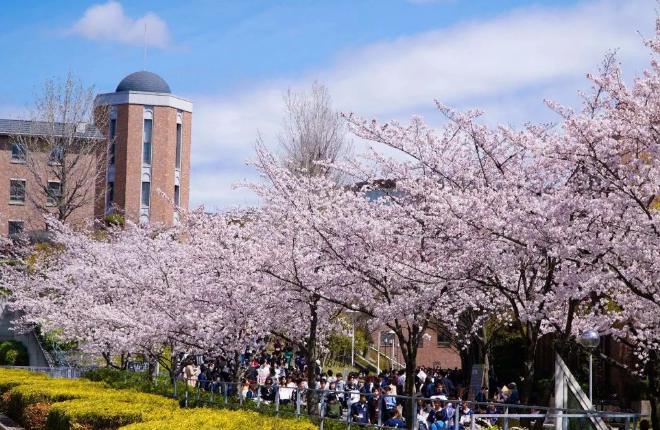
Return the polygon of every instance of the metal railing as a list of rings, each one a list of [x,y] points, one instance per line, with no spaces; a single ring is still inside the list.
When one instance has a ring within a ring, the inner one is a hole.
[[[312,389],[308,388],[191,379],[171,378],[165,375],[153,376],[146,373],[118,372],[118,382],[124,386],[177,399],[183,408],[206,406],[219,408],[252,410],[275,417],[288,416],[298,419],[302,417],[316,421],[323,430],[326,422],[344,423],[346,429],[366,427],[381,429],[399,428],[388,422],[392,411],[396,408],[405,416],[412,417],[413,422],[411,428],[433,430],[432,423],[426,421],[426,426],[419,426],[419,419],[426,420],[433,401],[440,401],[444,410],[449,403],[456,407],[449,409],[441,427],[453,430],[476,430],[477,426],[484,427],[476,421],[492,425],[495,419],[503,430],[508,430],[510,421],[524,419],[530,420],[577,419],[586,420],[596,417],[617,422],[626,430],[637,430],[639,422],[649,416],[635,413],[619,413],[547,407],[475,402],[456,399],[449,400],[411,396],[362,393],[354,390],[348,391]],[[20,367],[1,366],[7,368],[17,368],[44,373],[57,378],[78,379],[89,369]],[[354,415],[354,404],[359,403],[362,396],[366,396],[366,401],[361,408],[368,413],[368,417]],[[469,419],[461,418],[466,414],[461,410],[463,403],[470,407]],[[483,414],[488,407],[496,409]],[[338,400],[331,401],[331,394]]]

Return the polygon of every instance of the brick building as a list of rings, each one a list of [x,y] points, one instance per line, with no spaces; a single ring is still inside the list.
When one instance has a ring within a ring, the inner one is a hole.
[[[445,369],[461,368],[461,360],[459,354],[443,336],[432,329],[428,328],[425,333],[428,335],[420,343],[418,347],[417,366],[434,367]],[[383,325],[377,330],[372,333],[372,340],[374,345],[377,345],[381,353],[389,357],[394,356],[395,362],[403,363],[403,359],[400,347],[395,336],[387,326]]]
[[[102,219],[109,214],[117,212],[129,219],[171,225],[179,219],[170,203],[158,194],[163,194],[179,206],[187,210],[189,198],[192,102],[172,94],[169,85],[159,76],[151,72],[141,71],[129,75],[120,82],[115,92],[100,94],[96,97],[95,106],[111,109],[106,130],[99,130],[92,125],[86,126],[91,138],[107,139],[108,143],[107,163],[96,163],[101,172],[98,176],[106,179],[89,185],[94,196],[89,202],[75,211],[70,220]],[[0,120],[0,234],[11,234],[26,230],[44,229],[42,210],[30,202],[44,200],[47,208],[48,193],[31,181],[22,148],[12,138],[17,132],[32,133],[41,125],[28,121]],[[34,159],[43,158],[46,164],[51,154],[36,154]],[[48,178],[48,187],[56,188],[58,184]]]
[[[64,130],[62,124],[48,124],[28,121],[0,119],[0,235],[12,234],[24,231],[37,231],[46,229],[43,214],[46,211],[53,213],[57,212],[57,206],[53,198],[62,192],[57,172],[61,164],[58,160],[57,151],[44,151],[31,154],[28,164],[28,154],[18,141],[22,139],[40,139],[47,134],[49,139],[56,139],[64,135],[81,139],[105,140],[94,126],[74,125],[75,130]],[[75,169],[68,173],[68,178],[73,184],[83,179],[82,169],[95,171],[97,164],[95,157],[85,154],[70,154],[79,158]],[[83,205],[72,213],[68,220],[74,222],[94,217],[93,196],[85,199],[90,203]],[[94,194],[95,183],[80,184],[80,194]],[[85,176],[94,177],[94,172]]]

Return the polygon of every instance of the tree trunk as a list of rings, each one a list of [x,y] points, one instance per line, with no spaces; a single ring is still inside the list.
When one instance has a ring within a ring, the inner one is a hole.
[[[659,373],[660,363],[658,362],[656,354],[652,354],[649,362],[647,365],[647,373],[649,385],[649,398],[651,406],[651,427],[655,430],[660,429],[660,417],[658,411],[658,407],[660,404],[660,371]]]
[[[309,390],[307,390],[307,403],[308,415],[318,415],[319,409],[318,393],[312,390],[316,388],[316,376],[317,368],[316,357],[318,317],[317,304],[319,299],[315,298],[310,304],[311,321],[308,341],[305,349],[307,357],[307,379]]]

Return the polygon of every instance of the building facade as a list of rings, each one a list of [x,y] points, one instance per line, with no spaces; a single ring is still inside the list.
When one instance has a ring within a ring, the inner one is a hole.
[[[130,74],[119,83],[115,92],[97,95],[96,106],[111,108],[107,133],[110,142],[105,190],[98,190],[106,195],[105,202],[100,202],[95,209],[96,217],[101,218],[114,212],[119,212],[128,219],[170,225],[178,221],[178,215],[171,204],[187,209],[189,198],[192,102],[172,94],[169,86],[161,77],[153,73],[143,71]]]
[[[452,346],[443,335],[428,327],[425,332],[426,336],[422,339],[418,345],[417,360],[417,365],[426,367],[448,369],[461,368],[461,359],[459,353]],[[382,358],[387,359],[393,356],[394,362],[403,365],[404,361],[399,343],[395,335],[386,325],[382,325],[379,329],[371,333],[373,343],[380,352]]]
[[[99,157],[98,162],[84,163],[86,169],[98,169],[98,178],[84,192],[94,194],[66,221],[103,220],[108,214],[117,213],[130,220],[171,225],[179,220],[174,205],[187,209],[189,200],[192,102],[172,94],[169,86],[161,77],[153,73],[141,71],[129,75],[120,82],[115,92],[97,95],[95,102],[96,109],[110,109],[109,118],[98,128],[89,124],[86,132],[93,131],[90,138],[108,140],[108,157]],[[45,229],[43,212],[53,208],[49,201],[60,186],[54,175],[39,181],[30,170],[34,162],[40,162],[45,166],[51,164],[52,150],[30,155],[30,163],[26,163],[25,151],[16,141],[17,133],[37,133],[42,124],[26,121],[0,120],[0,235]],[[48,168],[44,167],[44,175],[49,176]]]

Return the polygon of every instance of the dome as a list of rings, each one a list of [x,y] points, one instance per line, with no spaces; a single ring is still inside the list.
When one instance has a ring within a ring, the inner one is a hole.
[[[139,71],[130,74],[123,79],[116,88],[116,92],[135,91],[159,93],[166,93],[170,94],[171,92],[170,88],[163,78],[154,73],[146,71]]]

